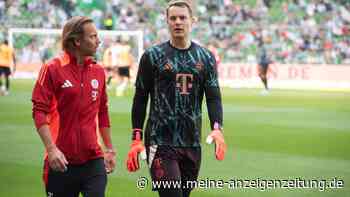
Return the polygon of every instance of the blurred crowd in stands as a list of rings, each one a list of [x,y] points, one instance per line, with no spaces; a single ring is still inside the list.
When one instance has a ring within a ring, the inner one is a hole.
[[[193,33],[193,39],[216,50],[222,62],[245,62],[252,63],[257,61],[257,53],[259,49],[259,42],[263,42],[271,59],[275,62],[297,64],[350,64],[350,0],[196,0],[194,6],[198,21],[195,25]],[[164,11],[167,0],[38,0],[1,0],[0,5],[0,21],[1,25],[0,30],[0,36],[4,37],[8,28],[18,27],[39,28],[61,28],[68,18],[75,15],[86,15],[92,17],[99,29],[112,30],[142,30],[144,34],[144,44],[145,48],[168,39]]]

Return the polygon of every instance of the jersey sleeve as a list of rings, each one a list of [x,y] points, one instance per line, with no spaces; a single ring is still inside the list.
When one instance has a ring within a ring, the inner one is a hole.
[[[140,62],[137,75],[135,87],[136,89],[133,101],[132,112],[132,127],[142,129],[144,123],[149,95],[153,86],[153,76],[152,65],[147,54],[148,53],[144,53],[140,61]]]
[[[98,119],[99,128],[109,128],[110,126],[110,122],[108,110],[108,97],[106,91],[106,84],[105,75],[104,71],[102,71],[103,79],[103,84],[102,88],[100,104],[99,106]]]
[[[209,59],[208,59],[205,71],[205,78],[204,87],[206,99],[211,128],[212,130],[214,127],[214,123],[217,122],[221,127],[223,124],[223,111],[222,107],[221,94],[218,79],[217,65],[216,62],[215,57],[210,53]]]
[[[52,106],[54,103],[54,86],[53,82],[52,75],[49,68],[50,66],[45,64],[42,67],[39,74],[32,93],[32,104],[33,102],[32,114],[36,128],[39,129],[42,125],[47,124],[49,124],[49,116],[48,116],[52,110]]]

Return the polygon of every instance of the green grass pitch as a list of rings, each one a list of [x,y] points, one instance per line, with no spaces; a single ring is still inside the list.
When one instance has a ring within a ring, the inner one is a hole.
[[[191,197],[261,197],[286,197],[303,196],[314,197],[337,196],[341,197],[350,196],[350,93],[306,91],[272,90],[268,96],[259,95],[260,90],[232,89],[227,88],[222,91],[224,107],[224,125],[226,141],[229,147],[225,162],[219,162],[214,159],[213,147],[203,143],[202,150],[203,154],[200,175],[200,179],[222,179],[226,181],[233,179],[306,179],[329,180],[336,178],[343,181],[345,187],[337,189],[326,188],[324,192],[316,188],[278,188],[264,190],[251,188],[239,189],[219,188],[195,189]],[[31,116],[31,91],[35,81],[29,80],[13,80],[10,96],[0,96],[0,197],[16,197],[20,196],[33,197],[45,196],[43,185],[41,181],[42,168],[43,146],[34,128]],[[130,141],[130,115],[133,90],[131,87],[124,98],[116,98],[111,90],[109,99],[113,138],[114,143],[117,149],[117,170],[109,176],[109,181],[107,191],[107,197],[127,196],[140,196],[145,197],[158,196],[147,187],[144,191],[136,188],[136,180],[143,176],[149,178],[147,166],[143,162],[141,171],[131,174],[126,171],[125,160]],[[209,132],[208,119],[203,105],[204,112],[202,142]]]

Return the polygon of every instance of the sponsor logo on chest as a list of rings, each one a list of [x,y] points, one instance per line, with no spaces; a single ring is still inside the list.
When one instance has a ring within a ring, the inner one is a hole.
[[[193,74],[189,74],[179,73],[180,74],[176,74],[176,87],[179,88],[181,96],[182,95],[186,95],[190,94],[189,91],[191,90],[193,85],[192,86],[193,78]]]
[[[61,86],[61,88],[66,88],[73,87],[73,85],[69,80],[65,80]]]

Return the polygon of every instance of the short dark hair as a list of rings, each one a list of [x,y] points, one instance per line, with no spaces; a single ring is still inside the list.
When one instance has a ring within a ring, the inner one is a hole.
[[[166,10],[166,16],[168,16],[168,12],[169,8],[174,6],[183,7],[187,7],[189,11],[191,17],[193,14],[192,7],[190,2],[187,0],[171,0],[168,4]]]
[[[84,34],[83,25],[89,23],[93,23],[93,20],[88,17],[84,16],[76,16],[74,17],[73,17],[67,21],[63,28],[62,35],[62,46],[63,50],[67,51],[71,51],[74,50],[75,47],[74,42],[75,40],[81,38]]]

